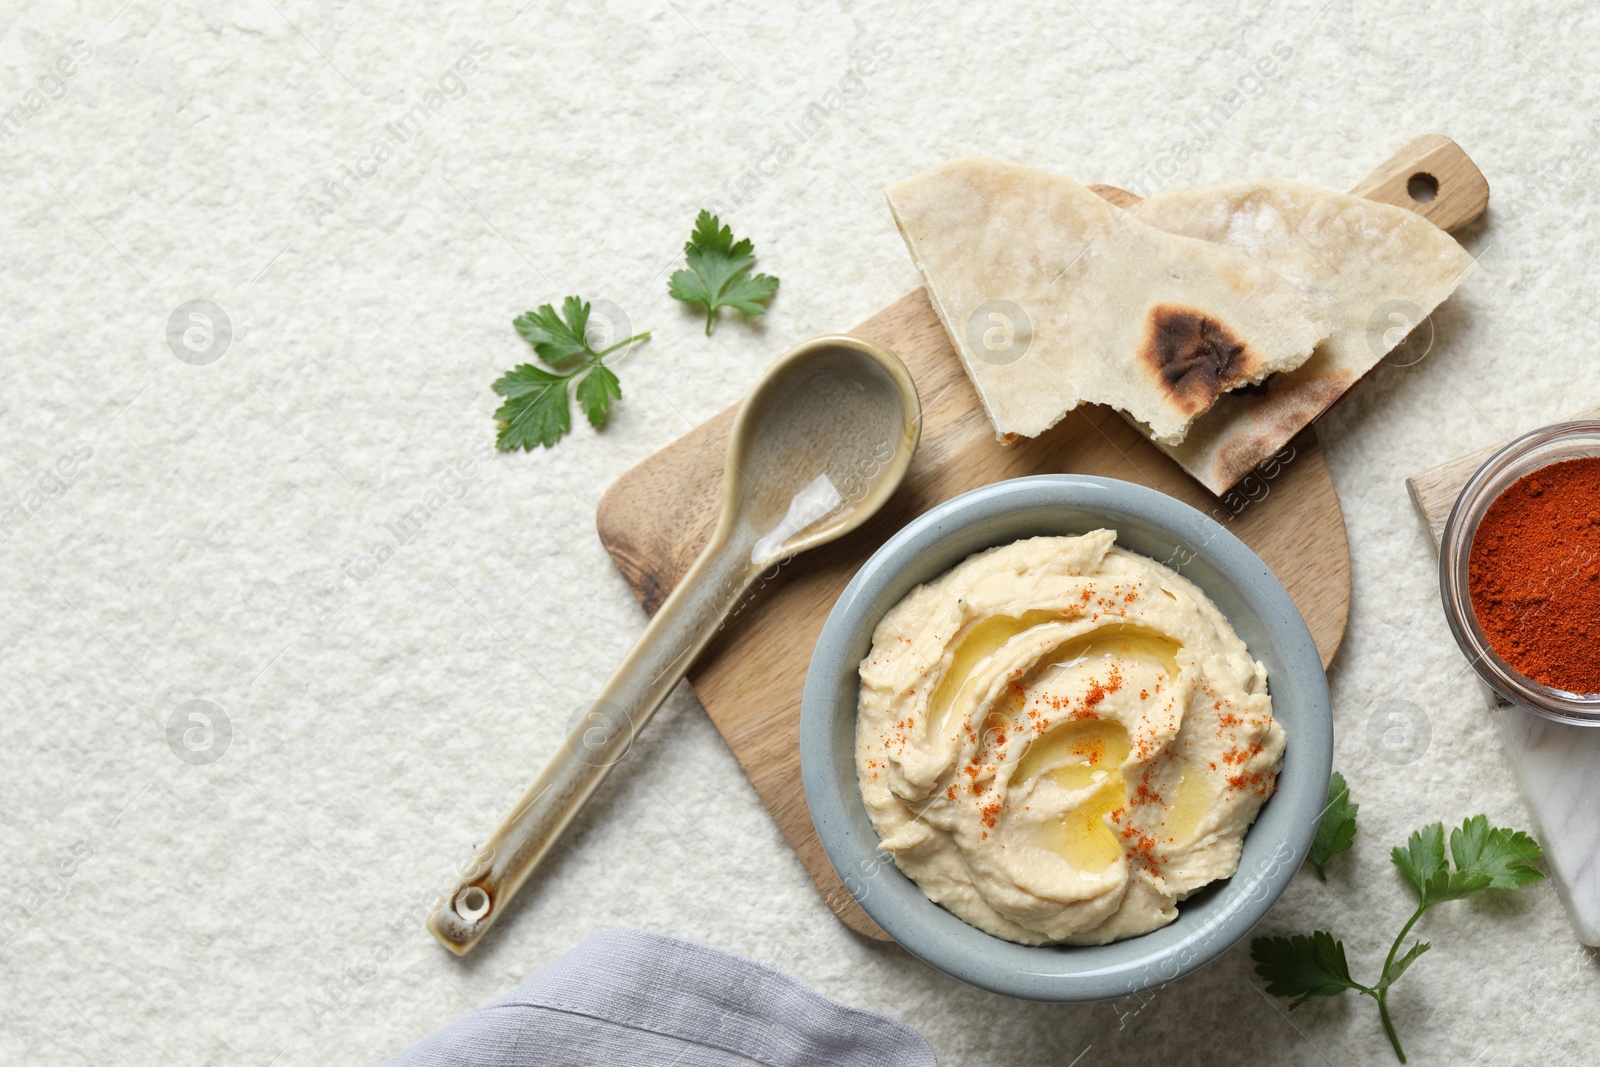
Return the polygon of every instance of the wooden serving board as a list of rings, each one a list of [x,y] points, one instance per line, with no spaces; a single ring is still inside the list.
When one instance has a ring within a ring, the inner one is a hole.
[[[1214,516],[1256,551],[1283,582],[1304,616],[1326,664],[1342,640],[1349,608],[1350,558],[1342,513],[1313,428],[1302,432],[1280,455],[1219,500],[1112,411],[1095,405],[1075,410],[1043,436],[1002,446],[923,290],[908,294],[850,331],[894,350],[910,370],[924,410],[921,444],[903,485],[878,516],[850,536],[787,563],[699,658],[688,677],[703,705],[833,911],[851,928],[869,937],[888,940],[845,889],[822,850],[804,798],[797,751],[800,698],[812,648],[839,593],[867,557],[899,528],[934,505],[974,488],[1003,479],[1047,473],[1084,473],[1120,478],[1163,491]],[[647,612],[653,613],[708,542],[718,517],[726,443],[736,408],[728,408],[629,471],[612,485],[597,508],[601,541]],[[1488,199],[1464,178],[1444,180],[1466,155],[1442,136],[1416,140],[1367,180],[1400,174],[1369,196],[1418,210],[1455,208],[1462,199],[1478,201],[1474,219]],[[1415,204],[1405,192],[1406,176],[1423,170],[1438,177],[1440,195],[1428,204]],[[1131,203],[1132,194],[1099,185],[1095,189],[1112,202]]]

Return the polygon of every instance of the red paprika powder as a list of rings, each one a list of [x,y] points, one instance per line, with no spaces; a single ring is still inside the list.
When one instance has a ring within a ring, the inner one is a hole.
[[[1491,648],[1517,672],[1546,686],[1579,694],[1600,694],[1600,458],[1580,458],[1552,464],[1520,478],[1499,495],[1486,511],[1475,532],[1468,562],[1468,592],[1476,618]]]

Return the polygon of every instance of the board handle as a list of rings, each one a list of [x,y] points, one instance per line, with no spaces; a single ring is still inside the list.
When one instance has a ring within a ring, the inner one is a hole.
[[[1445,231],[1456,231],[1479,218],[1487,208],[1490,195],[1489,185],[1480,170],[1460,146],[1442,134],[1428,134],[1411,141],[1350,191],[1355,195],[1405,208],[1423,216]]]
[[[1458,230],[1479,218],[1488,206],[1490,187],[1478,167],[1458,144],[1441,134],[1426,134],[1411,141],[1350,190],[1350,194],[1414,211],[1447,232]],[[1135,194],[1111,185],[1095,184],[1088,188],[1118,207],[1130,208],[1142,200]]]

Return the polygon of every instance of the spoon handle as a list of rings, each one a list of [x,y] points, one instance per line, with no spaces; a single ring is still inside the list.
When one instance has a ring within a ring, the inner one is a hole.
[[[747,545],[733,544],[722,528],[655,614],[638,641],[591,706],[576,719],[565,740],[519,802],[480,851],[478,864],[436,906],[427,923],[429,930],[457,955],[468,952],[496,920],[614,765],[626,755],[636,736],[715,634],[756,576]]]

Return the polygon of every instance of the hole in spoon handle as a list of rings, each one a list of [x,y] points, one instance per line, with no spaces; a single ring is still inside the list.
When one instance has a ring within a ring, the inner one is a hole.
[[[465,922],[472,923],[479,921],[489,913],[492,907],[492,899],[482,887],[473,884],[459,891],[452,902],[452,906],[458,918]]]
[[[458,955],[464,955],[478,942],[497,918],[497,906],[510,896],[501,892],[499,881],[504,869],[496,864],[497,851],[491,846],[479,852],[469,868],[461,872],[461,881],[438,901],[426,922],[427,928],[439,941]]]

